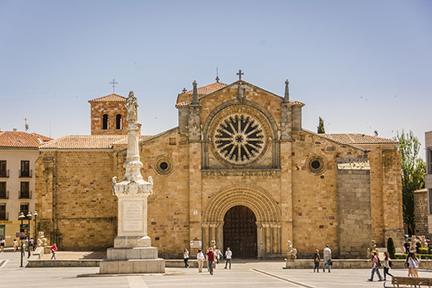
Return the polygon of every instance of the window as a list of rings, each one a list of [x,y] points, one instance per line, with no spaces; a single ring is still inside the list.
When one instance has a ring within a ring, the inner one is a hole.
[[[432,214],[432,189],[429,189],[428,192],[429,196],[428,194],[429,198],[428,196],[429,211],[429,214]]]
[[[9,220],[6,218],[8,218],[6,214],[6,204],[0,204],[0,220]]]
[[[116,116],[116,129],[122,129],[122,115],[118,114]]]
[[[30,195],[29,182],[21,182],[20,193],[20,197],[18,198],[24,199],[22,198],[26,199],[29,199],[30,197]]]
[[[0,199],[7,199],[8,197],[6,189],[6,182],[0,182]]]
[[[31,177],[30,168],[30,161],[28,160],[22,160],[21,162],[20,177]]]
[[[6,234],[5,231],[5,225],[0,225],[0,237],[1,239],[5,239]]]
[[[27,203],[21,203],[20,206],[20,213],[23,212],[26,217],[29,211],[29,204]]]
[[[104,114],[102,118],[102,129],[107,130],[109,127],[109,119],[108,114]]]
[[[427,162],[428,170],[428,174],[432,174],[432,149],[427,149]]]
[[[0,177],[8,177],[7,165],[7,161],[5,160],[0,160]]]

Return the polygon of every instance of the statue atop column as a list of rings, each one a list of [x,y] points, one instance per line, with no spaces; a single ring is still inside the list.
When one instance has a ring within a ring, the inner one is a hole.
[[[112,185],[113,193],[118,199],[118,229],[116,238],[114,240],[114,248],[107,249],[107,260],[100,263],[100,273],[106,274],[131,273],[163,273],[165,270],[165,264],[163,259],[158,258],[158,253],[157,248],[151,246],[151,240],[147,233],[148,210],[147,205],[147,197],[153,193],[153,181],[150,176],[146,182],[142,177],[141,172],[143,165],[140,159],[139,139],[140,135],[140,125],[137,118],[137,100],[133,92],[131,91],[126,101],[128,128],[128,139],[126,160],[124,165],[125,171],[125,179],[119,183],[116,176],[112,178]]]

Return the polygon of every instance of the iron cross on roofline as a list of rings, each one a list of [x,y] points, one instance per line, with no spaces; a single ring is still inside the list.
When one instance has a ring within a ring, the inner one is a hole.
[[[112,88],[114,94],[115,92],[115,86],[119,83],[114,79],[113,78],[111,82],[108,83],[112,85]]]
[[[244,75],[244,74],[240,68],[238,72],[238,73],[235,74],[239,76],[239,80],[241,80],[242,75]]]

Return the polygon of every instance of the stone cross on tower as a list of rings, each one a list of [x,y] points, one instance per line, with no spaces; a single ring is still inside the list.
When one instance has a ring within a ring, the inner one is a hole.
[[[240,82],[243,74],[244,76],[244,74],[240,68],[238,72],[238,73],[235,74],[239,76],[239,77]]]
[[[115,88],[117,84],[120,84],[114,79],[113,78],[111,82],[108,83],[112,85],[112,88],[114,94],[115,92]]]

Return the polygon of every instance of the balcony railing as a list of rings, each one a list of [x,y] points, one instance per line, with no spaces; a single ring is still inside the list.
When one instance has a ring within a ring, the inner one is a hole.
[[[9,176],[9,169],[5,170],[0,170],[0,178],[8,178]]]
[[[32,197],[32,191],[20,191],[19,194],[19,199],[31,199]]]
[[[0,194],[0,199],[9,199],[9,191],[1,191]]]
[[[3,221],[1,220],[6,221],[9,219],[8,215],[9,217],[8,213],[0,213],[0,221]]]
[[[27,170],[23,170],[19,169],[18,173],[19,177],[32,177],[32,171],[31,169]]]

